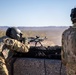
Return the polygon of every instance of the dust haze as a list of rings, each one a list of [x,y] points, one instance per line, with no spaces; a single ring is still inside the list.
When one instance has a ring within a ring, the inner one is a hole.
[[[41,37],[39,38],[43,38],[45,37],[48,38],[41,43],[45,46],[50,46],[57,45],[61,46],[62,32],[63,34],[64,30],[65,30],[69,27],[64,26],[64,27],[48,26],[50,27],[30,27],[24,28],[22,27],[19,29],[24,30],[24,35],[28,37],[34,36],[32,37],[39,36]]]
[[[42,38],[46,37],[47,39],[41,42],[44,46],[52,46],[57,45],[61,46],[62,32],[63,34],[64,30],[65,30],[69,27],[61,27],[51,26],[53,27],[50,26],[48,27],[18,27],[19,29],[23,31],[23,36],[28,38],[29,37],[33,37],[40,36],[38,37]],[[4,32],[5,34],[5,30],[9,27],[0,27],[1,32]],[[1,34],[0,37],[2,36]],[[33,42],[33,44],[34,44],[34,43]]]

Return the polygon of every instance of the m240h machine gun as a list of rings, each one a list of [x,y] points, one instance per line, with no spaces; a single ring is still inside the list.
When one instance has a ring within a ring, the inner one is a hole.
[[[43,46],[41,42],[45,40],[46,39],[48,39],[46,37],[42,38],[41,38],[38,36],[34,37],[28,37],[29,43],[34,42],[36,47],[38,43],[42,46]]]

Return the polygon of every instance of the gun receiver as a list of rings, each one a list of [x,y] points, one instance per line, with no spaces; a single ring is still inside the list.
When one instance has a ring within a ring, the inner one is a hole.
[[[35,42],[35,46],[37,46],[38,42],[41,46],[43,46],[41,42],[45,40],[46,38],[45,36],[43,39],[38,36],[34,37],[36,38],[32,37],[27,38],[29,39],[29,43],[34,42]]]

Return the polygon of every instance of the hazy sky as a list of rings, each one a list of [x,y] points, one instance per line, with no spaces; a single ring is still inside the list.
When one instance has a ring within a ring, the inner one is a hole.
[[[68,26],[72,25],[71,21],[70,20],[70,13],[72,8],[76,6],[76,0],[0,0],[0,26],[22,26],[20,25],[25,26]]]

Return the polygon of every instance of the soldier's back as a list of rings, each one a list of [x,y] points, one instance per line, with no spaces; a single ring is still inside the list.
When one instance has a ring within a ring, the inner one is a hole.
[[[76,75],[76,28],[71,27],[66,30],[64,32],[62,36],[62,42],[64,53],[66,59],[67,65],[66,63],[67,75]]]

